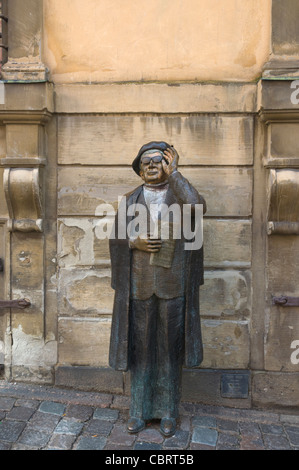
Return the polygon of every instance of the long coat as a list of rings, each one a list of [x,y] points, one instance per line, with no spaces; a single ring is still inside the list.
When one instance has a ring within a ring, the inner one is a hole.
[[[112,278],[111,285],[115,291],[110,341],[109,362],[110,366],[117,370],[125,371],[129,369],[129,326],[130,287],[131,267],[131,252],[128,239],[118,239],[118,218],[116,215],[115,228],[115,238],[109,240],[111,263]],[[186,268],[185,291],[186,308],[185,313],[185,366],[190,368],[199,366],[203,358],[203,353],[201,329],[199,310],[199,288],[203,281],[203,246],[198,250],[194,250],[186,251]],[[143,189],[143,184],[132,192],[126,195],[126,207],[136,203],[140,194]],[[133,217],[127,216],[126,221],[126,227]]]

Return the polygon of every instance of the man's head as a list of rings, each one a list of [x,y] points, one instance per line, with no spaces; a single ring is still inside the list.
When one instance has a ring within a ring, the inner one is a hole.
[[[151,184],[157,184],[162,182],[166,180],[167,176],[163,169],[162,160],[165,150],[171,146],[165,142],[150,142],[147,144],[143,145],[139,151],[137,156],[134,160],[132,166],[134,170],[146,183]]]
[[[168,178],[164,171],[162,163],[163,157],[163,152],[157,149],[152,149],[145,152],[141,155],[139,166],[140,170],[139,173],[142,179],[148,184],[156,184],[164,182]]]

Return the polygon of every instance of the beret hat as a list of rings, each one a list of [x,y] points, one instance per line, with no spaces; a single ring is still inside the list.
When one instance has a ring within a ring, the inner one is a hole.
[[[139,151],[132,164],[132,167],[137,174],[139,175],[139,171],[140,159],[143,153],[149,150],[153,150],[156,149],[162,151],[163,153],[166,149],[171,147],[172,146],[163,141],[152,141],[142,146]]]

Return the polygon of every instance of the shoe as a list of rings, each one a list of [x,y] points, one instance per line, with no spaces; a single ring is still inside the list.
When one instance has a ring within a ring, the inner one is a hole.
[[[166,437],[170,437],[171,436],[175,433],[176,429],[176,420],[173,418],[164,418],[161,420],[160,429],[161,433]]]
[[[139,418],[131,417],[128,422],[127,427],[128,432],[131,433],[136,433],[144,429],[145,425],[145,421]]]

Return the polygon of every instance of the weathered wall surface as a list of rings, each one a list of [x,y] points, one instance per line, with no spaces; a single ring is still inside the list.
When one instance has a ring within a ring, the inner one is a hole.
[[[104,202],[117,206],[118,197],[136,187],[141,182],[130,166],[141,145],[154,139],[163,139],[175,145],[180,155],[181,171],[204,196],[209,203],[204,228],[206,281],[201,298],[205,355],[203,367],[246,369],[249,365],[250,344],[251,290],[251,227],[252,207],[254,114],[256,103],[256,86],[251,84],[203,85],[180,85],[172,88],[167,85],[78,85],[57,85],[56,105],[61,114],[57,120],[58,202],[58,258],[59,366],[78,365],[107,366],[111,315],[113,304],[113,292],[110,286],[110,264],[107,240],[97,239],[97,207]]]
[[[51,76],[56,83],[157,80],[177,81],[186,80],[196,81],[207,80],[249,81],[257,78],[261,73],[262,67],[269,55],[271,0],[251,0],[246,2],[239,0],[155,0],[148,1],[122,0],[88,0],[83,3],[79,0],[45,0],[45,61],[51,71]]]
[[[137,186],[140,182],[129,166],[141,145],[152,140],[165,140],[175,145],[180,155],[181,171],[208,200],[208,211],[205,221],[205,251],[206,283],[202,290],[202,316],[204,325],[205,359],[203,367],[248,368],[250,359],[251,276],[251,240],[254,114],[256,110],[257,88],[253,81],[260,76],[263,64],[268,59],[270,43],[270,1],[259,2],[221,1],[207,3],[199,1],[103,2],[86,2],[45,0],[44,5],[44,60],[55,83],[55,104],[57,113],[58,213],[58,302],[59,366],[107,366],[113,294],[110,284],[110,267],[108,243],[97,238],[97,207],[104,201],[116,206],[118,197]],[[205,83],[183,84],[189,82],[220,81],[216,84]],[[182,82],[176,86],[169,86],[173,82]]]
[[[298,270],[292,254],[298,251],[297,236],[268,235],[269,199],[277,186],[271,187],[269,176],[272,170],[291,171],[291,188],[298,166],[297,149],[298,104],[290,101],[292,77],[296,77],[297,30],[290,11],[298,12],[296,0],[210,0],[97,1],[93,0],[10,0],[11,27],[9,59],[3,70],[3,77],[13,82],[5,85],[6,99],[0,107],[1,120],[0,131],[1,174],[7,182],[7,170],[15,169],[22,183],[24,166],[38,172],[44,198],[43,231],[39,233],[10,232],[12,213],[5,201],[2,178],[0,184],[0,254],[9,260],[0,289],[0,295],[15,298],[21,295],[31,299],[30,313],[13,311],[0,316],[0,357],[14,380],[43,381],[123,393],[128,393],[129,377],[108,369],[108,356],[113,294],[110,284],[110,264],[107,240],[98,238],[98,207],[103,201],[116,206],[118,197],[136,187],[140,181],[130,166],[141,145],[152,140],[166,140],[178,149],[182,172],[208,201],[208,211],[204,219],[205,283],[201,290],[201,311],[204,345],[204,361],[200,370],[185,372],[184,388],[187,398],[247,407],[252,403],[294,405],[298,366],[290,361],[290,345],[299,330],[296,309],[286,311],[271,304],[272,295],[298,295],[295,279]],[[221,372],[228,370],[238,373],[251,371],[251,385],[247,399],[221,397],[220,389]],[[278,210],[274,201],[271,216],[286,213],[286,220],[296,220],[295,210],[289,212],[284,192],[278,192],[283,199]],[[24,208],[12,189],[5,189],[16,213],[24,214]]]

